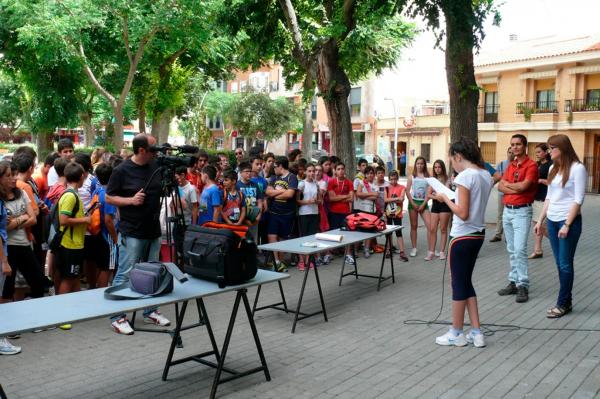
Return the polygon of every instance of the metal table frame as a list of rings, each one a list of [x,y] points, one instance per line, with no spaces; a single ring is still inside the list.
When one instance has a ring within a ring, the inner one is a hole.
[[[116,301],[103,299],[103,288],[0,305],[0,319],[11,321],[0,325],[0,335],[30,331],[35,329],[101,318],[124,312],[135,312],[150,306],[160,306],[175,304],[176,316],[175,329],[135,329],[138,331],[160,333],[168,333],[171,337],[169,349],[163,369],[162,380],[166,381],[171,366],[194,361],[216,369],[209,398],[214,398],[219,385],[252,374],[263,372],[268,382],[271,378],[247,295],[247,288],[286,279],[288,275],[260,270],[254,279],[241,285],[219,289],[217,284],[191,278],[184,284],[174,280],[175,288],[173,292],[163,296],[134,300],[124,300]],[[261,365],[241,372],[224,366],[239,309],[241,302],[246,313]],[[233,291],[236,293],[224,341],[219,351],[203,299],[205,297]],[[211,349],[201,353],[173,360],[176,347],[183,347],[180,332],[197,327],[205,327],[209,336]],[[188,325],[183,325],[188,303],[193,300],[197,302],[198,322]],[[7,397],[0,384],[0,399]],[[215,355],[216,363],[204,358]],[[223,371],[229,375],[222,378]]]
[[[324,322],[328,321],[326,309],[317,266],[315,260],[315,255],[328,250],[344,247],[351,246],[355,262],[353,271],[344,273],[346,263],[345,256],[342,265],[339,282],[340,287],[343,278],[349,276],[374,278],[378,279],[377,291],[380,290],[382,282],[391,279],[395,283],[393,255],[390,257],[391,275],[383,277],[383,272],[386,252],[392,248],[392,234],[403,227],[390,225],[385,231],[375,233],[353,232],[333,230],[326,233],[331,234],[351,234],[354,238],[345,239],[340,243],[317,240],[314,235],[276,243],[261,245],[258,249],[268,251],[274,262],[274,252],[284,252],[301,255],[306,255],[310,258],[308,264],[305,268],[301,289],[295,310],[290,310],[286,301],[282,283],[278,281],[281,298],[280,302],[259,306],[258,303],[262,285],[258,285],[252,311],[252,315],[261,310],[272,309],[294,314],[291,332],[295,333],[297,322],[323,313]],[[385,243],[379,275],[371,275],[358,273],[358,269],[354,245],[365,240],[376,238],[385,235]],[[315,265],[314,272],[321,305],[321,310],[310,313],[301,312],[301,307],[308,277],[310,270],[311,261]],[[332,245],[328,248],[318,248],[302,247],[301,243],[314,241]],[[269,259],[267,255],[265,262]]]

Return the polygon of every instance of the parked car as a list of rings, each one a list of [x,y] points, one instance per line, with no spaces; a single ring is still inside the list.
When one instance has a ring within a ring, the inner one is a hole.
[[[356,156],[356,162],[357,164],[360,159],[366,159],[369,164],[372,165],[376,163],[380,166],[384,167],[385,165],[382,159],[376,154],[359,154],[357,155]]]

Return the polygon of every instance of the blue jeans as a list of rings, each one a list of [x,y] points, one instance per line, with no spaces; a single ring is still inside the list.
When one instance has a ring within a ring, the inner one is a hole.
[[[582,231],[582,218],[580,214],[573,221],[570,227],[566,238],[558,238],[558,232],[564,224],[565,220],[556,222],[548,220],[547,225],[549,239],[558,269],[560,288],[556,306],[565,307],[572,305],[572,290],[574,278],[574,257],[578,241]]]
[[[129,274],[135,263],[143,261],[158,261],[160,249],[160,237],[153,239],[139,239],[119,234],[118,240],[119,252],[119,257],[118,262],[119,266],[116,274],[114,277],[112,285],[115,286],[129,282]],[[157,307],[145,308],[143,314],[145,316],[157,310]],[[111,317],[111,321],[115,321],[126,316],[125,313]]]
[[[519,287],[529,288],[528,269],[528,261],[527,244],[532,222],[532,207],[528,206],[516,209],[504,208],[503,217],[503,227],[509,255],[510,259],[510,271],[508,275],[508,280],[515,283]]]

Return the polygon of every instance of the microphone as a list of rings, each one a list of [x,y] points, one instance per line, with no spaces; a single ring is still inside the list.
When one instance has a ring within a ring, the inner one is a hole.
[[[189,145],[185,144],[187,145],[178,146],[177,148],[180,152],[188,154],[194,154],[199,151],[199,147],[191,145]]]

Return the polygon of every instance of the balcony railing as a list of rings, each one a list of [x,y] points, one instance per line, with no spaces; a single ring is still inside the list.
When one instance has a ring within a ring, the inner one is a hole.
[[[596,111],[600,111],[600,100],[598,99],[590,101],[583,99],[574,99],[570,100],[565,100],[565,112],[583,112]]]
[[[531,102],[522,102],[516,103],[516,114],[525,114],[548,113],[558,113],[558,101],[533,101]]]
[[[499,104],[491,104],[487,105],[478,107],[478,122],[483,123],[493,123],[498,122],[498,118]]]

